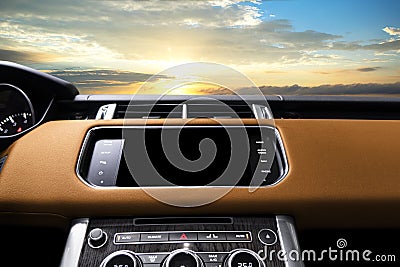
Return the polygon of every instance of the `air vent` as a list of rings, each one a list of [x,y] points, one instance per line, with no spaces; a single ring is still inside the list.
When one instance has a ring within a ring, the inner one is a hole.
[[[236,117],[243,118],[254,118],[254,114],[249,106],[245,104],[232,104],[228,105],[211,103],[196,103],[194,104],[189,104],[187,108],[187,117],[190,118],[238,118]]]
[[[182,118],[183,110],[183,105],[174,103],[168,104],[157,104],[156,105],[150,104],[140,104],[132,105],[122,104],[118,105],[116,113],[114,118],[131,118],[129,119],[140,118],[158,119],[163,118]]]
[[[118,104],[115,113],[114,118],[128,118],[132,119],[137,118],[150,118],[154,119],[167,118],[241,118],[256,118],[251,106],[241,102],[228,104],[211,102],[197,101],[199,102],[191,102],[186,104],[178,103],[160,103],[155,105],[151,104],[137,104],[133,105],[123,104]]]

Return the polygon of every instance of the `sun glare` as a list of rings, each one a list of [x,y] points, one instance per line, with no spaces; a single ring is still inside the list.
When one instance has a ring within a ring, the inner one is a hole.
[[[230,90],[227,89],[217,85],[208,83],[188,83],[190,84],[185,84],[176,88],[175,88],[168,92],[168,94],[173,95],[209,95],[215,93],[220,93],[224,90],[225,94],[229,94]]]

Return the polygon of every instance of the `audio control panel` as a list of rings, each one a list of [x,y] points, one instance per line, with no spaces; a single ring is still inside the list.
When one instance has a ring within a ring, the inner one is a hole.
[[[299,250],[293,220],[286,216],[262,217],[183,218],[97,219],[77,222],[72,228],[61,266],[78,266],[87,267],[91,266],[108,267],[255,267],[284,266],[303,266],[302,262],[291,262],[287,259],[277,258],[278,253],[290,252],[288,250]],[[76,250],[76,244],[69,244],[78,231],[83,235],[81,249],[74,257],[68,246],[73,246]]]

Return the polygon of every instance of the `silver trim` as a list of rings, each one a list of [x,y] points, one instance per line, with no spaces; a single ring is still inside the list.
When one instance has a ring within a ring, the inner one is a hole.
[[[233,258],[236,254],[243,253],[247,253],[255,257],[258,261],[260,265],[260,267],[266,267],[266,266],[265,262],[261,259],[259,255],[253,251],[248,249],[235,249],[237,250],[233,250],[227,257],[228,261],[225,260],[227,267],[232,267],[232,263],[231,263]]]
[[[182,104],[182,119],[187,119],[188,117],[187,104]]]
[[[153,254],[158,255],[158,254],[162,255],[166,254],[168,255],[172,252],[139,252],[141,253],[136,253],[134,254],[138,256],[143,255],[148,255]]]
[[[116,256],[123,255],[130,257],[134,263],[134,267],[138,267],[141,266],[141,265],[136,258],[134,253],[128,250],[122,250],[114,252],[109,255],[101,262],[100,267],[106,267],[107,263]]]
[[[204,266],[202,261],[199,256],[197,256],[195,252],[191,250],[187,249],[179,249],[171,252],[171,253],[166,259],[162,265],[162,267],[169,267],[169,264],[172,258],[178,254],[183,253],[191,255],[196,261],[196,267],[202,267]]]
[[[5,164],[8,157],[8,155],[6,155],[0,158],[0,175]]]
[[[86,146],[93,131],[98,129],[111,128],[158,128],[162,127],[173,128],[179,128],[182,126],[157,126],[153,125],[145,126],[147,125],[137,126],[126,126],[123,125],[119,126],[100,126],[94,127],[88,130],[85,137],[79,153],[77,164],[75,170],[77,177],[87,186],[94,189],[107,190],[114,189],[112,190],[119,189],[125,190],[128,189],[137,189],[142,187],[129,187],[107,186],[99,186],[88,183],[79,173],[80,166],[82,163],[82,157]],[[285,179],[289,171],[289,163],[286,155],[286,151],[281,137],[278,129],[275,127],[267,125],[261,125],[257,126],[249,125],[237,126],[233,125],[219,126],[214,126],[192,125],[186,127],[200,127],[204,128],[223,127],[240,127],[255,128],[262,127],[269,128],[274,130],[277,142],[275,143],[280,147],[282,154],[279,162],[283,163],[284,166],[279,166],[281,172],[281,176],[273,183],[269,185],[262,186],[260,187],[265,188],[272,187],[278,184],[284,179]],[[233,186],[220,186],[216,187],[210,186],[179,186],[179,188],[229,188]],[[147,187],[148,188],[178,188],[178,186],[164,187],[151,187]],[[254,188],[251,186],[234,186],[234,188]],[[275,156],[278,154],[276,152]]]
[[[270,109],[269,108],[262,105],[254,104],[252,104],[252,110],[256,119],[258,120],[261,119],[273,119],[273,115]]]
[[[109,120],[113,119],[117,106],[117,104],[113,103],[115,104],[110,104],[104,105],[99,108],[95,118],[97,120]]]
[[[78,265],[81,252],[85,239],[87,227],[90,219],[84,218],[75,220],[74,220],[66,243],[60,267],[77,267]]]
[[[250,231],[164,231],[160,232],[119,232],[115,234],[114,233],[113,243],[114,245],[137,244],[156,244],[173,243],[177,244],[182,243],[237,243],[250,243],[253,241],[252,234]],[[155,241],[155,240],[147,242],[145,241],[139,241],[131,242],[117,243],[115,242],[116,236],[116,235],[121,234],[161,234],[180,233],[184,233],[188,233],[241,233],[245,233],[250,234],[250,240],[243,241],[235,240],[209,240],[211,241],[205,240],[185,240],[179,241],[181,240],[169,241],[170,240],[164,241]]]
[[[279,167],[281,171],[282,172],[280,177],[274,183],[263,187],[271,187],[276,185],[282,181],[284,179],[285,179],[289,171],[289,164],[284,144],[278,129],[274,127],[273,127],[275,131],[275,134],[277,142],[276,145],[278,144],[281,150],[282,155],[277,155],[280,157],[281,157],[279,161],[278,159],[278,164],[282,164],[283,162],[283,166],[280,165]],[[276,156],[277,152],[275,155]]]
[[[225,252],[217,251],[212,251],[206,252],[208,251],[203,251],[199,252],[193,251],[196,255],[203,254],[226,254],[227,257],[232,251]],[[155,254],[163,254],[161,255],[167,254],[167,255],[171,254],[171,252],[167,252],[163,251],[165,252],[145,252],[135,253],[136,256],[144,255]],[[186,242],[189,243],[191,242]]]
[[[277,215],[276,218],[277,227],[279,239],[280,240],[281,250],[287,253],[294,250],[298,251],[301,256],[301,251],[299,245],[295,228],[293,219],[289,216]],[[291,261],[289,257],[285,262],[285,267],[303,267],[304,263],[301,261]]]

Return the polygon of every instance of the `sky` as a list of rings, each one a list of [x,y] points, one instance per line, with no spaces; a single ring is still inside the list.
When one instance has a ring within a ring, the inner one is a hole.
[[[287,0],[263,1],[218,0],[214,1],[128,1],[120,0],[106,1],[84,0],[61,1],[47,0],[1,0],[0,5],[0,60],[12,61],[44,71],[74,83],[81,93],[161,93],[156,89],[143,90],[143,84],[152,76],[177,65],[194,62],[210,62],[225,65],[244,74],[267,94],[400,94],[400,0]],[[185,86],[174,92],[178,94],[208,94],[227,93],[223,86]],[[154,80],[167,81],[175,77],[159,75]],[[244,88],[229,88],[238,92]]]

